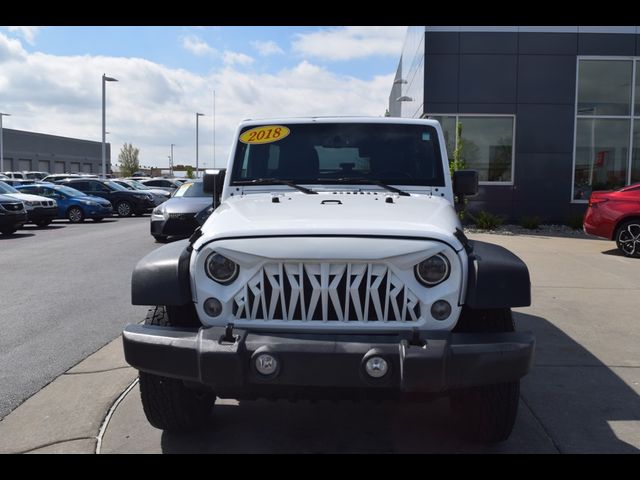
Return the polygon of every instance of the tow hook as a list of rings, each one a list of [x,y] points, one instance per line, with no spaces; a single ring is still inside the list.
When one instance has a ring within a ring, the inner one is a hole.
[[[224,336],[220,339],[220,343],[230,343],[232,344],[236,342],[237,338],[233,333],[234,325],[233,323],[226,324]]]

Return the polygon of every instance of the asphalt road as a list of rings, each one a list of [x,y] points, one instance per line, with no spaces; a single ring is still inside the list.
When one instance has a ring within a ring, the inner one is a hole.
[[[144,318],[146,307],[135,307],[130,304],[130,275],[137,261],[148,252],[158,247],[149,233],[149,216],[107,219],[98,224],[90,220],[76,226],[61,220],[44,229],[28,225],[13,236],[0,236],[0,387],[0,420],[29,397],[74,365],[118,336],[124,324]]]

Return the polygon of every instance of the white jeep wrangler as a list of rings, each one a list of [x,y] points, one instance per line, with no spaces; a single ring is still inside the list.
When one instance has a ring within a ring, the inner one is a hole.
[[[454,417],[469,437],[486,442],[505,441],[514,426],[519,399],[519,379],[528,373],[533,361],[534,337],[530,332],[515,332],[510,308],[530,305],[529,270],[519,258],[502,247],[466,239],[454,207],[454,197],[477,193],[477,172],[459,170],[451,180],[442,129],[437,121],[393,118],[307,118],[241,122],[226,169],[204,175],[204,191],[212,194],[213,212],[191,238],[158,248],[139,262],[132,276],[132,304],[152,306],[145,323],[128,325],[122,334],[127,362],[140,371],[140,389],[145,414],[152,425],[170,432],[205,427],[217,398],[389,398],[422,400],[448,394]]]

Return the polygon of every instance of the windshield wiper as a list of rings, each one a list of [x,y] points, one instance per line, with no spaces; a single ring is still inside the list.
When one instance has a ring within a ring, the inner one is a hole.
[[[332,178],[322,178],[317,180],[324,183],[347,184],[361,184],[376,185],[401,196],[410,196],[410,194],[406,192],[395,187],[389,185],[381,181],[376,179],[372,179],[361,177],[345,177],[336,179]]]
[[[241,185],[267,185],[271,184],[276,185],[286,185],[298,190],[306,194],[317,194],[318,192],[305,187],[299,185],[289,180],[273,178],[259,178],[257,179],[249,180],[235,181],[234,184]]]

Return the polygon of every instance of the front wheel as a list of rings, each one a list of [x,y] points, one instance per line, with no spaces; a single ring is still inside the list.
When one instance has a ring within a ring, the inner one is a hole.
[[[84,213],[82,209],[78,207],[71,207],[67,212],[67,217],[71,224],[72,223],[80,223],[84,221]]]
[[[485,443],[495,443],[504,441],[511,435],[516,419],[519,402],[520,382],[518,380],[488,385],[483,385],[455,390],[450,393],[450,404],[452,412],[464,437],[470,440]],[[496,309],[476,310],[464,307],[454,332],[475,333],[486,333],[513,332],[515,328],[510,309]]]
[[[2,228],[4,229],[0,230],[0,233],[4,235],[10,235],[16,232],[18,228],[14,227],[8,227],[6,228]]]
[[[640,258],[640,220],[631,220],[623,223],[618,227],[615,238],[617,247],[625,256],[635,258]]]
[[[130,203],[125,201],[122,201],[117,204],[116,208],[117,212],[120,217],[129,217],[132,215],[133,211],[132,207]]]
[[[190,431],[206,427],[209,422],[216,396],[210,392],[200,392],[187,388],[181,380],[161,376],[144,372],[139,372],[139,382],[141,398],[144,412],[149,423],[156,428],[172,432]],[[173,307],[170,313],[165,306],[159,306],[149,311],[145,320],[146,325],[171,326],[186,326],[196,322],[195,312],[186,307]]]
[[[97,223],[103,221],[104,219],[104,217],[95,217],[94,216],[93,221]]]
[[[51,220],[40,220],[35,222],[35,224],[39,227],[46,227],[51,224]]]

